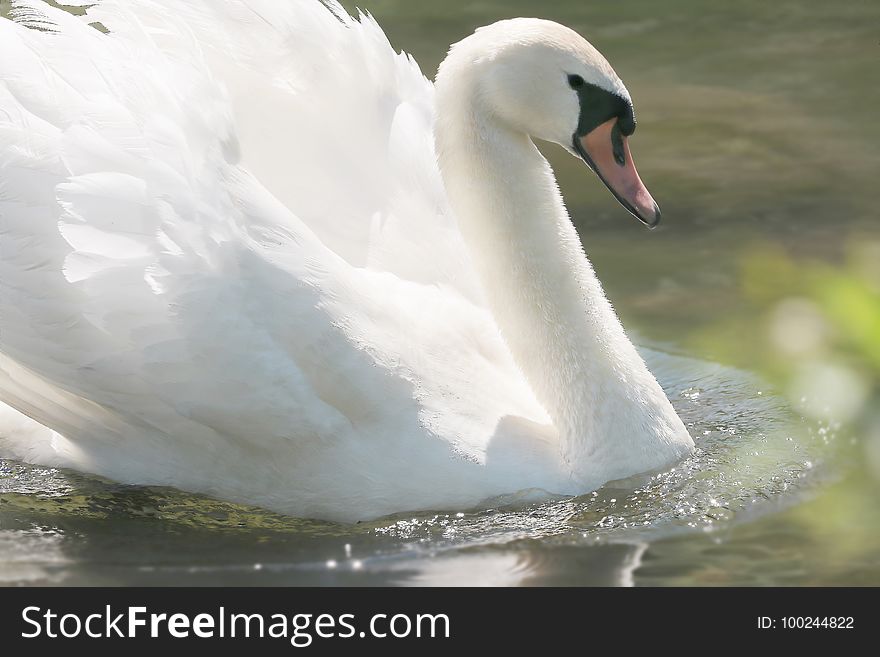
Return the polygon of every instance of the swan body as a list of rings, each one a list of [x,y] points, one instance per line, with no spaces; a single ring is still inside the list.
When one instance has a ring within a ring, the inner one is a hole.
[[[629,208],[645,220],[653,203],[629,167],[604,165],[589,141],[633,117],[628,92],[601,55],[573,31],[545,20],[519,19],[485,27],[452,48],[432,86],[407,55],[395,54],[372,17],[350,18],[338,5],[306,0],[100,1],[81,19],[34,1],[16,2],[16,21],[0,20],[0,397],[0,452],[30,462],[88,471],[127,483],[167,485],[302,516],[351,521],[405,510],[471,507],[496,496],[532,489],[558,494],[581,494],[612,480],[670,465],[692,451],[692,439],[624,332],[581,247],[549,167],[531,138],[555,141],[581,154]],[[624,112],[590,121],[588,93]]]

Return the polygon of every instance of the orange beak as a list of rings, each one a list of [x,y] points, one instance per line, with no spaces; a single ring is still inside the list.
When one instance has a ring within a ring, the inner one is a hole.
[[[622,135],[617,127],[617,118],[613,118],[600,125],[582,137],[574,136],[573,145],[576,152],[599,177],[622,205],[637,218],[652,229],[658,224],[661,216],[660,209],[642,182],[635,167],[626,137]]]

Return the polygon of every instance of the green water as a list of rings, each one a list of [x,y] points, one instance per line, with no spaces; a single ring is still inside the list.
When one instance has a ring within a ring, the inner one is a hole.
[[[633,95],[639,124],[631,145],[643,178],[664,211],[664,224],[650,233],[626,214],[583,166],[557,148],[546,148],[586,249],[618,311],[698,442],[698,454],[672,471],[625,490],[610,488],[579,498],[474,511],[442,510],[348,526],[287,518],[174,491],[123,486],[82,475],[0,461],[0,584],[613,584],[617,585],[880,584],[880,512],[874,506],[875,484],[852,482],[830,457],[849,436],[799,418],[756,375],[712,362],[712,350],[691,337],[743,310],[738,264],[748,245],[772,241],[795,254],[837,263],[853,235],[877,239],[876,180],[880,171],[880,5],[875,1],[825,2],[583,2],[363,0],[397,47],[413,53],[430,76],[449,45],[480,25],[505,17],[536,15],[561,21],[586,35],[611,61]]]

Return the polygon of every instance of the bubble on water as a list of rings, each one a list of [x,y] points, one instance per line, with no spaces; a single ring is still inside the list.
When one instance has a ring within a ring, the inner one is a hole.
[[[680,396],[686,399],[693,400],[698,400],[702,391],[698,388],[691,387],[684,390],[680,393]]]

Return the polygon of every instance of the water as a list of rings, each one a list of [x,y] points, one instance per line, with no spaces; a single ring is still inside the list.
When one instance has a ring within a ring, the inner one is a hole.
[[[632,145],[644,179],[664,210],[664,226],[650,233],[631,221],[581,165],[553,148],[547,150],[587,250],[609,294],[696,441],[697,453],[668,473],[607,487],[579,498],[537,502],[512,498],[490,509],[407,514],[352,526],[295,519],[168,489],[124,486],[85,475],[0,460],[0,584],[560,584],[565,585],[880,584],[880,550],[850,550],[839,525],[816,532],[815,517],[842,517],[853,527],[880,523],[863,504],[829,507],[826,501],[844,476],[829,458],[849,437],[799,418],[779,395],[753,374],[711,362],[714,355],[691,341],[692,334],[737,312],[742,302],[736,271],[741,246],[773,240],[795,252],[836,263],[849,233],[876,230],[873,183],[880,166],[877,71],[879,6],[875,3],[742,2],[730,7],[689,1],[612,3],[501,1],[427,3],[378,0],[363,2],[385,28],[396,47],[413,52],[426,72],[432,73],[448,45],[479,25],[507,16],[538,14],[564,22],[586,34],[611,60],[634,96],[640,125]]]

